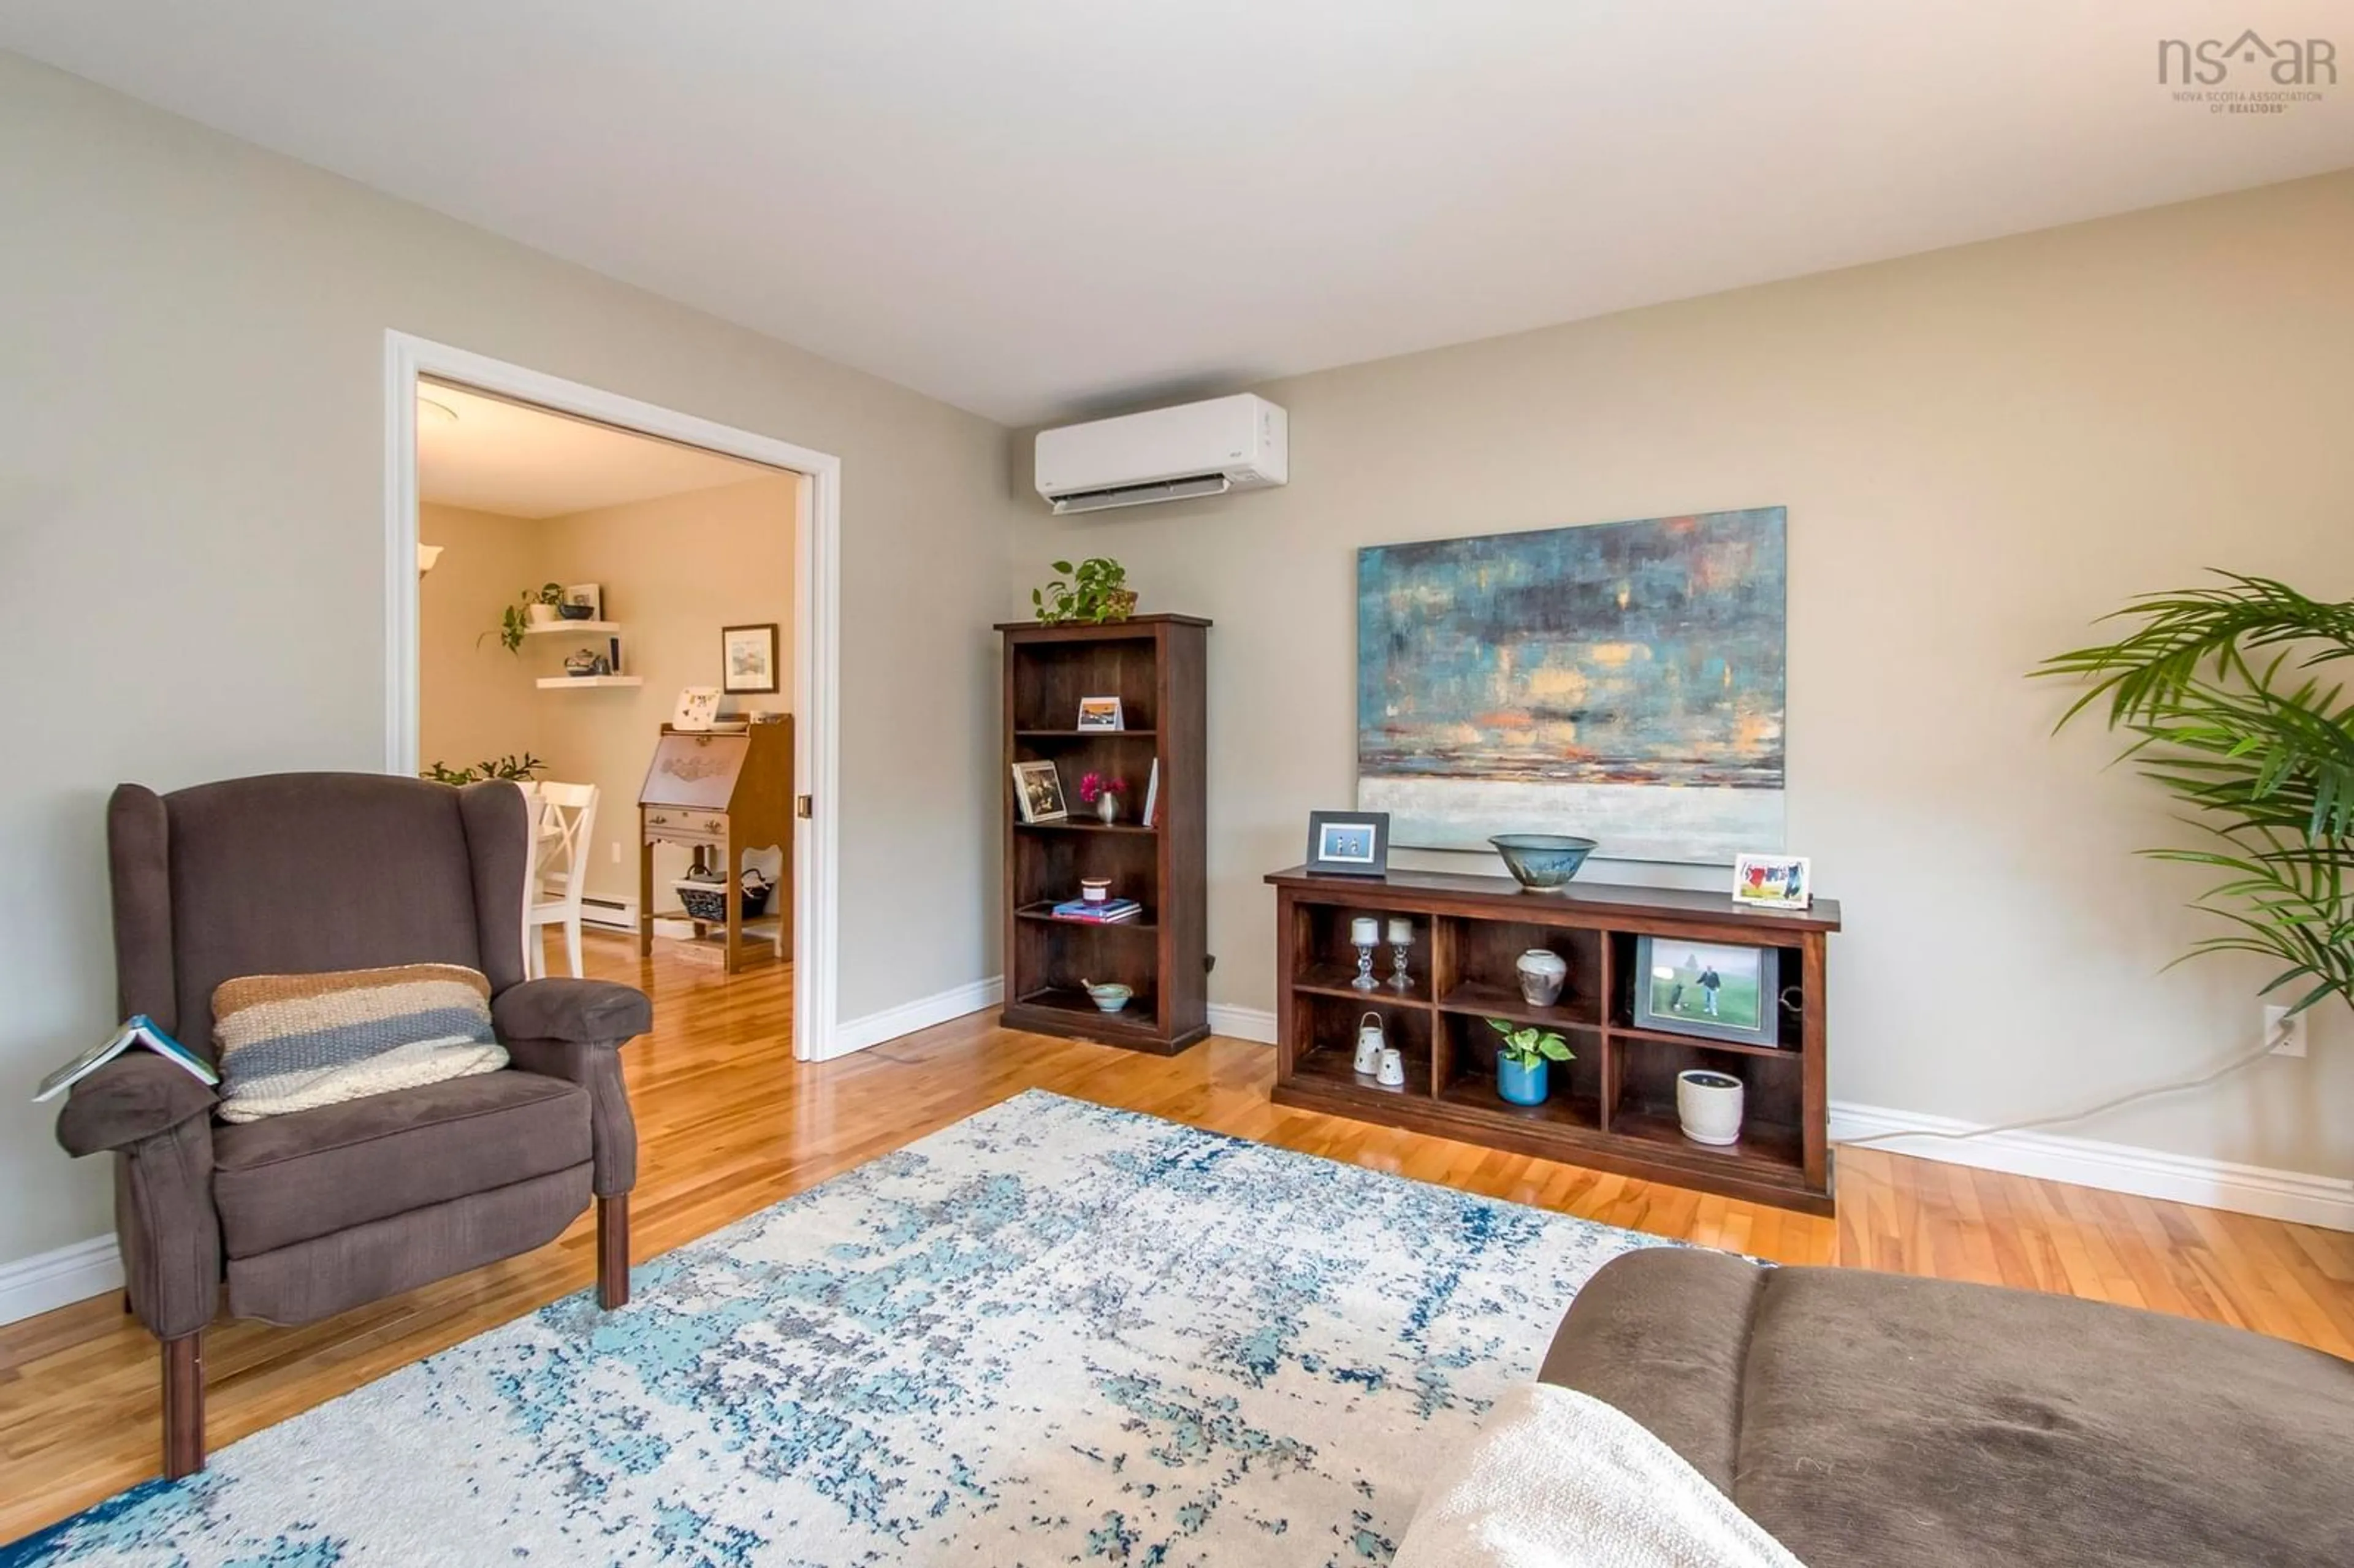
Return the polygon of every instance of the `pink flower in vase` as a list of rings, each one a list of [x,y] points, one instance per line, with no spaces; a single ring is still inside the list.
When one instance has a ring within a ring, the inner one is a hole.
[[[1117,797],[1124,793],[1125,786],[1119,779],[1090,771],[1083,775],[1078,786],[1078,793],[1083,803],[1095,804],[1100,797],[1108,795]]]

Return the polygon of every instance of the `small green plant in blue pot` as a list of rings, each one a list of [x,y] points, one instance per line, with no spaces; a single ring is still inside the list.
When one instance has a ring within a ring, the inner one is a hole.
[[[1498,1093],[1507,1102],[1525,1106],[1542,1105],[1548,1097],[1548,1065],[1552,1062],[1568,1062],[1575,1059],[1562,1034],[1531,1026],[1516,1026],[1505,1021],[1490,1018],[1485,1022],[1500,1035],[1496,1068]]]

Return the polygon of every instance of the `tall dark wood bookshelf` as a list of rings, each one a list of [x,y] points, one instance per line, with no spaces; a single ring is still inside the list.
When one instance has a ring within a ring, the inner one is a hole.
[[[1003,641],[1004,952],[1006,1026],[1172,1055],[1206,1035],[1206,619],[1150,613],[1105,625],[1000,624]],[[1055,764],[1071,814],[1066,821],[1024,824],[1013,797],[1012,764],[1037,759]],[[1079,896],[1082,877],[1109,878],[1111,897],[1135,898],[1143,909],[1132,924],[1097,926],[1055,918],[1052,906]],[[1119,822],[1106,826],[1077,796],[1079,779],[1090,770],[1117,776],[1127,787]],[[1119,695],[1127,728],[1117,731],[1076,728],[1081,697]],[[1123,1012],[1104,1014],[1081,987],[1087,981],[1126,983],[1136,993]],[[1160,776],[1155,822],[1140,820],[1154,762]]]

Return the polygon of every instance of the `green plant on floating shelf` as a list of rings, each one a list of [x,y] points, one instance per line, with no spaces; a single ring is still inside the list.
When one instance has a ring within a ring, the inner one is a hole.
[[[503,644],[511,653],[519,652],[529,621],[528,609],[535,604],[556,606],[564,602],[561,586],[550,581],[538,588],[522,590],[517,602],[504,609],[501,626],[495,630]],[[486,631],[483,638],[493,634]]]
[[[1533,1068],[1547,1061],[1564,1062],[1575,1060],[1575,1054],[1561,1033],[1528,1026],[1516,1027],[1504,1020],[1490,1018],[1485,1021],[1501,1037],[1497,1050],[1500,1059],[1525,1068]]]
[[[530,780],[548,765],[527,751],[519,757],[512,754],[494,759],[482,761],[469,768],[452,769],[437,760],[421,771],[420,777],[449,785],[461,786],[489,779]]]
[[[2354,713],[2338,684],[2324,688],[2313,670],[2354,656],[2354,603],[2315,600],[2275,580],[2220,571],[2222,586],[2140,597],[2106,619],[2139,622],[2126,637],[2047,659],[2036,673],[2089,680],[2093,684],[2062,716],[2060,727],[2105,700],[2107,728],[2133,738],[2122,757],[2195,813],[2183,819],[2221,841],[2211,848],[2145,850],[2152,858],[2199,865],[2223,875],[2191,905],[2239,927],[2198,942],[2176,962],[2207,953],[2246,950],[2286,963],[2262,993],[2291,988],[2293,1013],[2334,995],[2354,1002]]]
[[[1037,620],[1049,625],[1076,622],[1101,623],[1126,620],[1134,609],[1137,595],[1126,587],[1126,568],[1109,558],[1089,558],[1076,565],[1065,560],[1050,563],[1053,570],[1061,575],[1043,589],[1034,588],[1032,597]]]

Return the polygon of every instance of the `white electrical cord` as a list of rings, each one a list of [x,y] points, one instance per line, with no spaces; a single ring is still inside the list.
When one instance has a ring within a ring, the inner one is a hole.
[[[1833,1141],[1846,1147],[1859,1147],[1906,1139],[1937,1139],[1959,1140],[2001,1133],[2033,1130],[2080,1121],[2154,1097],[2206,1086],[2265,1057],[2290,1035],[2292,1024],[2285,1019],[2261,1046],[2203,1075],[2143,1089],[2088,1107],[2041,1118],[1965,1130],[1898,1131]]]

